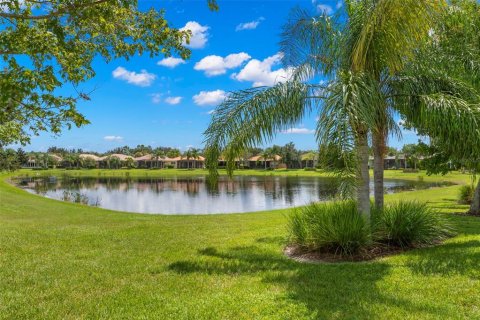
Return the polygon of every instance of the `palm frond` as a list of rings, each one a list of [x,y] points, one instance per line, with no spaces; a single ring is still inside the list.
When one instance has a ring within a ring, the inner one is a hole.
[[[435,20],[446,6],[446,1],[440,0],[380,0],[376,1],[357,1],[358,11],[364,11],[360,14],[351,16],[352,29],[357,29],[358,34],[352,54],[352,70],[357,71],[375,71],[387,69],[392,73],[402,70],[405,62],[412,57],[420,42],[428,40],[428,33],[434,24]]]
[[[299,122],[311,109],[316,87],[298,82],[284,82],[271,87],[262,87],[249,89],[231,93],[228,97],[215,111],[211,122],[205,133],[205,144],[207,165],[212,175],[216,175],[218,158],[223,155],[226,161],[229,174],[233,172],[235,158],[248,148],[271,141],[275,135],[282,131],[290,128]]]
[[[288,21],[283,27],[283,31],[281,37],[280,47],[283,54],[283,63],[288,66],[295,66],[294,77],[298,80],[305,80],[318,74],[329,75],[335,70],[339,62],[338,56],[341,52],[342,28],[342,24],[338,22],[338,17],[334,16],[330,16],[324,13],[319,16],[313,17],[305,10],[296,7],[291,13]]]
[[[459,82],[452,81],[449,91],[445,89],[445,79],[443,79],[441,87],[438,83],[430,86],[418,87],[409,92],[407,91],[395,98],[398,110],[408,125],[415,127],[419,133],[430,137],[446,148],[446,152],[454,154],[458,157],[469,157],[480,152],[480,97],[475,96],[475,92],[469,92],[468,87]],[[426,84],[425,78],[420,81],[414,81],[414,83],[421,84]],[[465,94],[461,95],[453,90],[457,89]],[[438,88],[434,92],[426,89]],[[466,99],[469,97],[473,99]]]

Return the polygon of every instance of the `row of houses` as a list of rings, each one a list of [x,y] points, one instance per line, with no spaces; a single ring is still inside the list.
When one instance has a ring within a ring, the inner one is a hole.
[[[134,157],[122,154],[113,154],[105,156],[99,156],[92,154],[80,154],[78,157],[84,161],[89,160],[93,163],[95,168],[110,168],[118,165],[123,166],[127,163],[131,163],[138,168],[176,168],[180,169],[197,168],[205,168],[205,159],[202,155],[196,158],[189,158],[182,156],[172,158],[166,157],[156,157],[150,154],[139,157]],[[270,158],[264,159],[262,156],[258,155],[245,159],[236,159],[235,166],[239,168],[264,169],[271,168],[281,168],[286,166],[282,162],[282,157],[275,155]],[[407,168],[407,159],[405,154],[400,154],[396,156],[386,156],[384,160],[384,167],[387,169],[403,169]],[[318,162],[318,157],[310,153],[302,155],[301,160],[291,168],[313,168],[317,166]],[[29,158],[28,162],[23,166],[27,168],[40,168],[45,167],[45,159]],[[55,161],[53,166],[66,167],[71,166],[61,157],[54,154],[48,154]],[[219,159],[219,167],[226,167],[226,159]],[[373,169],[373,157],[369,157],[369,167]]]
[[[84,161],[91,161],[91,163],[95,163],[95,167],[100,168],[112,168],[119,164],[124,167],[128,162],[139,168],[144,168],[148,169],[153,168],[176,168],[180,169],[199,168],[205,168],[205,159],[202,155],[195,158],[189,158],[182,156],[173,158],[165,157],[156,157],[150,154],[139,157],[134,157],[122,154],[113,154],[105,156],[99,156],[92,154],[80,154],[79,158]],[[269,159],[264,159],[260,156],[256,156],[243,160],[238,159],[235,165],[239,167],[258,168],[279,168],[282,157],[276,155]],[[32,158],[23,166],[29,168],[41,168],[45,167],[45,160],[41,159]],[[51,154],[49,156],[53,158],[56,166],[63,167],[67,167],[72,165],[57,155]],[[225,167],[227,162],[223,159],[219,159],[219,167]],[[313,162],[306,160],[305,165],[309,165],[314,166]]]

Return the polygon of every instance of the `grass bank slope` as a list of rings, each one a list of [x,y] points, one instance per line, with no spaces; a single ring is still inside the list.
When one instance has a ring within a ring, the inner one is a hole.
[[[285,235],[285,215],[289,210],[242,214],[195,216],[156,216],[115,212],[52,200],[29,194],[6,183],[0,175],[0,319],[72,319],[87,318],[163,319],[480,319],[480,219],[450,214],[453,212],[466,211],[466,207],[457,205],[455,200],[458,186],[388,195],[387,201],[402,199],[423,199],[444,214],[451,215],[460,232],[458,236],[435,248],[421,249],[371,262],[310,265],[289,260],[282,255]],[[466,182],[469,177],[459,175],[437,179]],[[418,173],[408,179],[418,179]]]

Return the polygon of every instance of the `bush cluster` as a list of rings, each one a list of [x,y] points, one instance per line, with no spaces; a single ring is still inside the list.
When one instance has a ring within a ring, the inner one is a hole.
[[[289,227],[291,236],[290,240],[295,244],[309,251],[325,251],[343,254],[354,254],[371,245],[372,239],[369,225],[362,216],[358,214],[357,206],[355,202],[351,201],[320,204],[312,204],[294,211],[289,220]]]
[[[445,239],[453,234],[453,229],[445,216],[436,213],[425,204],[417,202],[399,202],[385,206],[384,210],[373,209],[371,221],[368,221],[358,213],[357,206],[354,201],[342,201],[344,202],[321,203],[315,203],[295,210],[289,217],[288,227],[290,236],[290,244],[297,246],[306,251],[313,251],[326,252],[344,255],[354,255],[377,246],[399,247],[403,248],[430,245]]]
[[[471,204],[474,194],[474,187],[471,185],[462,185],[459,190],[459,192],[458,199],[460,204]]]

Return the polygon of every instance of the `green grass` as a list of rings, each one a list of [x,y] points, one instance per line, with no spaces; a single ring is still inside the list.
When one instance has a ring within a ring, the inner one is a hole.
[[[460,234],[437,247],[414,250],[372,262],[331,264],[302,264],[285,258],[282,253],[286,231],[285,211],[222,215],[192,216],[155,216],[117,212],[56,201],[29,194],[5,183],[2,175],[0,183],[0,319],[96,319],[100,318],[145,319],[474,319],[480,319],[480,218],[451,215]],[[388,195],[387,200],[415,200],[428,201],[429,205],[443,214],[466,211],[467,207],[456,202],[459,186],[441,188]],[[467,175],[455,174],[444,177],[424,177],[425,181],[444,180],[466,183],[469,179]],[[419,175],[388,171],[386,177],[416,179]],[[300,171],[273,173],[310,175],[316,173]],[[147,170],[130,170],[131,174],[145,174]],[[147,172],[160,175],[170,170]]]

